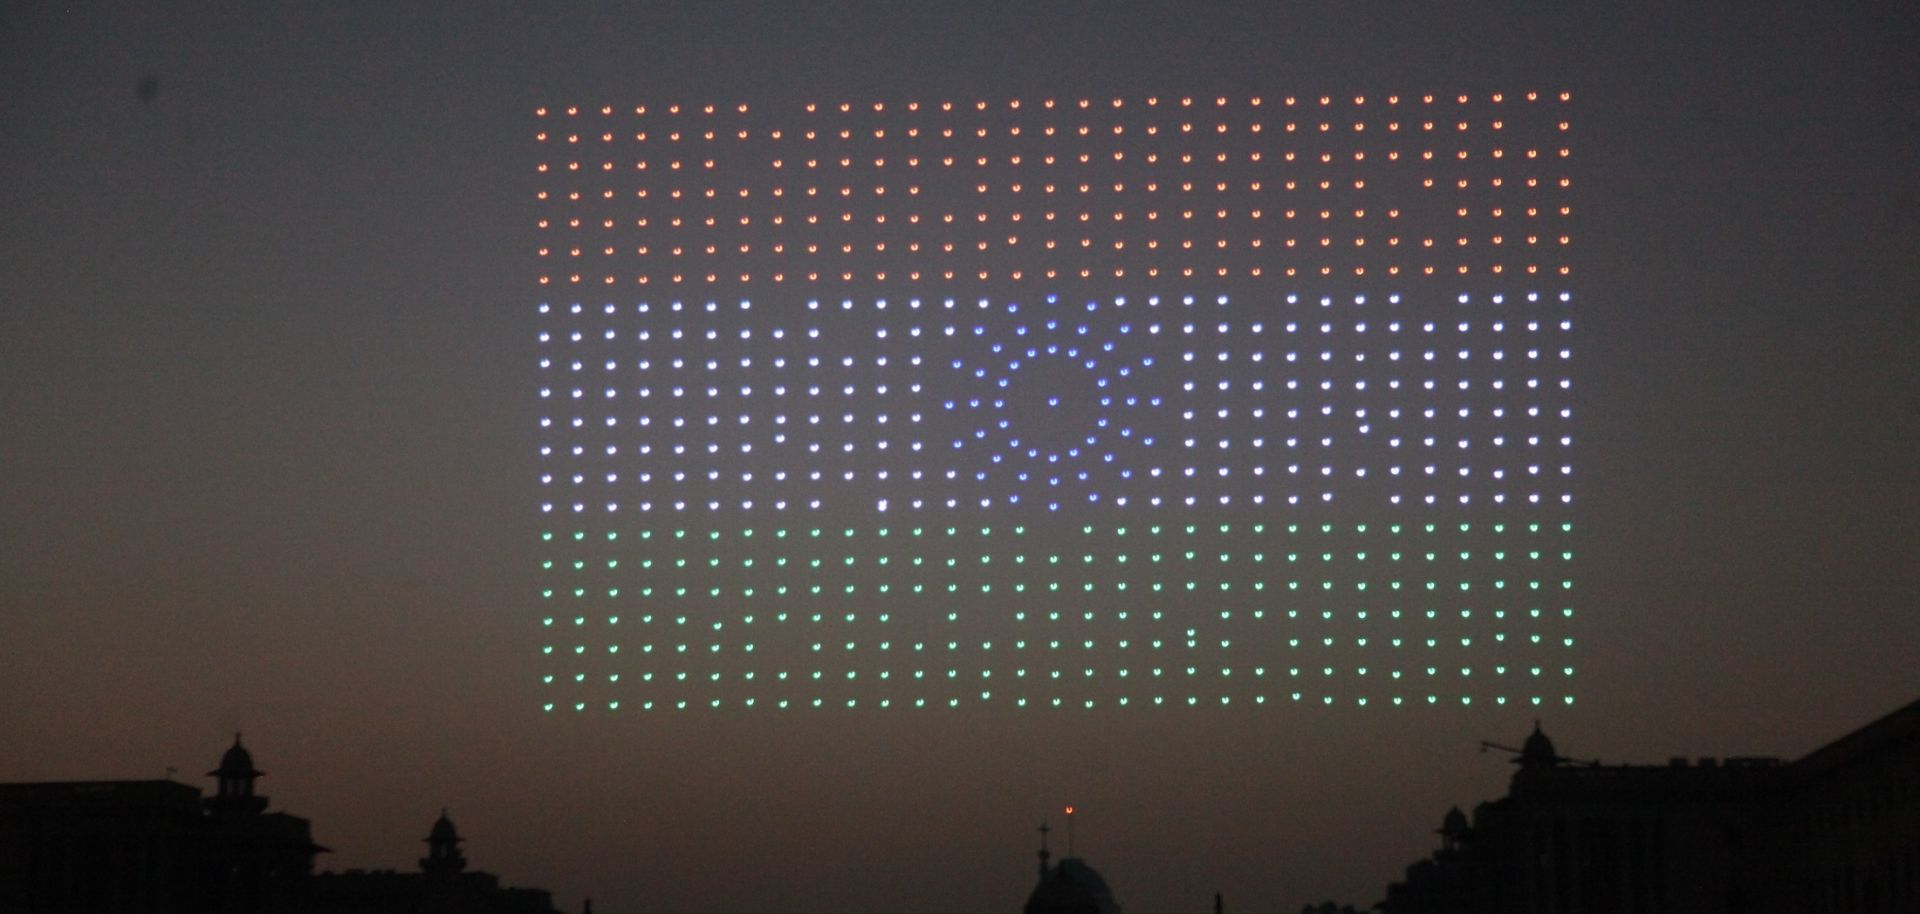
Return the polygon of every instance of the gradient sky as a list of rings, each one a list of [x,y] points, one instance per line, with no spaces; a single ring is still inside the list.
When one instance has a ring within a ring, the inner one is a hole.
[[[315,4],[302,13],[220,4],[26,4],[0,15],[0,780],[195,777],[244,729],[277,807],[312,818],[326,867],[410,867],[440,806],[450,806],[475,865],[603,911],[1013,911],[1032,885],[1034,825],[1069,801],[1079,805],[1078,847],[1135,914],[1200,910],[1221,890],[1232,910],[1289,911],[1325,897],[1366,904],[1421,853],[1446,807],[1499,796],[1509,767],[1476,741],[1521,739],[1529,710],[1330,710],[576,717],[540,714],[536,645],[532,217],[525,132],[538,104],[1216,92],[1573,91],[1580,507],[1578,703],[1544,721],[1565,753],[1614,761],[1720,754],[1797,756],[1920,695],[1920,571],[1920,58],[1920,12],[1909,5],[1715,4],[1687,13],[1532,4],[1045,4],[825,4],[768,12],[759,5]]]

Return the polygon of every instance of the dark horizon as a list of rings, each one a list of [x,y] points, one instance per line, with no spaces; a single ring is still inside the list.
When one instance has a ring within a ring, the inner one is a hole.
[[[0,207],[10,215],[0,248],[0,685],[0,781],[143,778],[206,771],[237,730],[246,732],[275,807],[310,817],[336,868],[405,865],[441,806],[452,809],[474,865],[596,910],[921,907],[952,913],[1017,906],[1031,884],[1036,817],[1074,803],[1079,849],[1134,912],[1197,910],[1223,891],[1232,910],[1290,910],[1325,899],[1365,904],[1420,855],[1446,808],[1500,795],[1512,767],[1478,743],[1522,741],[1538,716],[1567,755],[1652,763],[1674,756],[1800,755],[1914,700],[1920,588],[1908,554],[1920,537],[1920,259],[1920,11],[1800,7],[1607,15],[1518,5],[1156,8],[953,6],[913,14],[862,2],[768,13],[744,2],[540,13],[505,4],[291,12],[37,7],[0,16]],[[543,713],[538,632],[536,325],[528,124],[540,104],[985,98],[1418,91],[1431,86],[1471,93],[1564,88],[1574,94],[1577,498],[1575,702],[1567,707],[1336,708],[581,715]]]
[[[1564,755],[1538,723],[1523,741],[1482,741],[1479,750],[1515,767],[1503,793],[1453,804],[1403,873],[1355,907],[1394,914],[1462,910],[1534,910],[1538,892],[1575,892],[1585,905],[1686,905],[1726,898],[1764,900],[1768,910],[1863,909],[1909,897],[1901,868],[1911,859],[1910,771],[1920,742],[1920,699],[1852,729],[1799,757],[1736,755],[1620,761]],[[422,904],[496,905],[485,910],[545,914],[552,890],[473,865],[449,810],[443,806],[426,837],[427,856],[404,862],[334,868],[324,861],[339,850],[313,843],[312,819],[261,794],[252,753],[237,732],[204,790],[170,767],[165,778],[0,783],[0,855],[41,855],[48,835],[69,835],[58,873],[94,872],[97,878],[46,881],[48,860],[0,871],[0,901],[98,907],[108,899],[187,900],[210,890],[194,877],[155,862],[180,857],[150,852],[154,841],[196,848],[199,821],[241,839],[235,881],[213,894],[249,898],[263,910],[420,910]],[[1027,892],[1026,914],[1085,914],[1088,905],[1116,914],[1115,874],[1076,849],[1074,823],[1085,808],[1070,804],[1042,816],[1037,830],[1039,881]],[[1542,836],[1571,822],[1579,824],[1581,851]],[[1302,904],[1324,914],[1355,910],[1339,901]],[[101,854],[103,835],[133,850]],[[279,854],[275,876],[253,868]],[[1214,891],[1214,914],[1222,912],[1224,893]]]

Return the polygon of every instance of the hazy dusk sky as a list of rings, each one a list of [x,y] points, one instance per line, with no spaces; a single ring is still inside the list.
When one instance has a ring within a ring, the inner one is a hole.
[[[411,867],[433,817],[449,806],[475,866],[602,911],[1013,911],[1031,888],[1037,823],[1076,803],[1078,848],[1135,914],[1202,910],[1219,890],[1232,910],[1289,912],[1324,898],[1370,904],[1431,842],[1444,810],[1500,795],[1510,766],[1477,742],[1521,740],[1533,710],[1299,708],[1171,711],[612,715],[543,715],[537,656],[534,305],[528,133],[538,105],[1218,93],[1571,91],[1575,174],[1578,703],[1542,715],[1566,754],[1647,763],[1676,755],[1799,755],[1920,695],[1920,56],[1920,11],[1896,4],[1713,4],[1688,12],[1546,4],[493,4],[251,6],[203,3],[12,4],[0,20],[0,781],[199,777],[241,729],[277,808],[312,818],[324,867]]]

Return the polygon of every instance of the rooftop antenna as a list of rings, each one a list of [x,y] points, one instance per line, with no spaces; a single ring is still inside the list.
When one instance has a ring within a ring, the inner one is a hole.
[[[1521,757],[1521,749],[1512,745],[1502,745],[1489,739],[1480,739],[1480,753],[1484,754],[1489,749],[1495,749],[1516,758]],[[1540,730],[1540,718],[1534,718],[1534,730]]]
[[[1045,880],[1050,855],[1047,844],[1048,835],[1051,828],[1043,821],[1042,825],[1038,829],[1041,836],[1042,846],[1038,853],[1040,877]]]
[[[1067,841],[1066,856],[1070,858],[1074,856],[1073,845],[1073,818],[1075,807],[1068,804],[1065,808],[1065,812],[1067,827]]]

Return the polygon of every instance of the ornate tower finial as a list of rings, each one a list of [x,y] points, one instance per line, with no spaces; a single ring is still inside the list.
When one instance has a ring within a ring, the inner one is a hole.
[[[418,861],[424,874],[439,876],[448,876],[462,872],[467,862],[458,847],[462,842],[444,807],[440,816],[434,824],[429,835],[425,840],[429,845],[429,856]]]
[[[242,743],[240,734],[236,732],[234,744],[224,753],[217,768],[207,772],[207,776],[216,778],[216,794],[205,801],[208,810],[218,816],[231,817],[257,814],[265,810],[267,798],[255,795],[255,780],[266,773],[254,768],[253,759]]]

